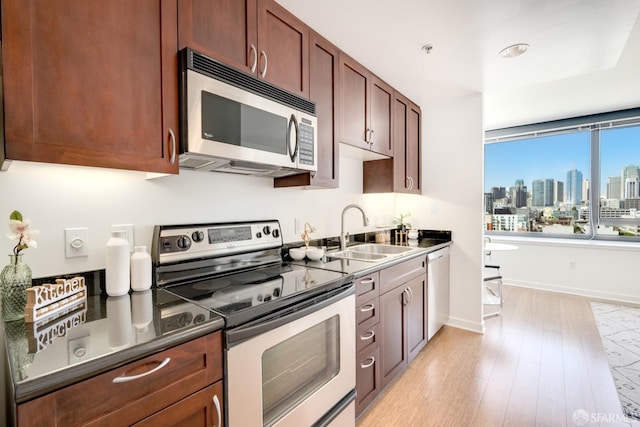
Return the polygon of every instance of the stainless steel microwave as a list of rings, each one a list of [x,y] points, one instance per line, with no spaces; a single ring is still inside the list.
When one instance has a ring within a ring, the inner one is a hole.
[[[279,177],[317,170],[317,123],[315,103],[283,90],[251,75],[230,67],[187,47],[180,52],[180,167],[186,169]]]

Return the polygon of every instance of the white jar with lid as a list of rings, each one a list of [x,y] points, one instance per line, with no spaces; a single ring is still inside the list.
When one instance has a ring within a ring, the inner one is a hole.
[[[142,291],[150,289],[151,285],[151,258],[144,245],[140,246],[135,246],[133,254],[131,256],[131,289],[134,291]]]
[[[106,245],[106,260],[105,271],[106,291],[109,296],[120,296],[128,293],[130,286],[130,266],[129,245],[125,231],[112,231],[111,236]]]

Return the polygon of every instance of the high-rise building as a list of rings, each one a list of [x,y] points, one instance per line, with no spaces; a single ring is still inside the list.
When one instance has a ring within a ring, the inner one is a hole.
[[[532,201],[531,203],[532,207],[540,207],[544,206],[544,180],[539,179],[532,182]]]
[[[622,191],[621,176],[613,177],[609,177],[607,182],[606,195],[606,199],[614,199],[619,200],[622,198],[622,194],[621,189]]]
[[[491,189],[491,193],[494,200],[502,199],[506,197],[506,191],[505,187],[492,187]]]
[[[565,195],[566,202],[570,205],[580,205],[582,198],[582,172],[574,168],[567,172]]]
[[[553,206],[554,198],[554,179],[545,179],[544,182],[544,206]]]
[[[564,200],[564,183],[560,181],[554,181],[554,191],[553,202],[555,203],[557,202],[562,203]]]
[[[589,200],[590,188],[590,184],[588,179],[583,179],[582,182],[582,196],[581,201],[587,201]]]
[[[626,178],[624,185],[624,199],[634,199],[640,197],[640,178],[636,177],[634,178]]]
[[[621,179],[620,183],[621,199],[628,198],[625,196],[626,188],[626,179],[635,179],[640,178],[640,167],[637,165],[628,165],[622,169],[621,174]]]
[[[527,206],[527,188],[524,184],[524,180],[520,179],[516,179],[514,188],[512,186],[512,197],[513,203],[516,208],[525,207]]]

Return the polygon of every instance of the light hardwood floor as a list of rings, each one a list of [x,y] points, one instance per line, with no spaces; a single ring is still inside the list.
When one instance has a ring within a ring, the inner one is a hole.
[[[382,426],[578,426],[606,426],[639,425],[624,418],[595,323],[588,298],[509,286],[505,286],[505,307],[501,316],[486,319],[486,333],[481,335],[445,326],[432,340],[411,364],[368,409],[358,420],[357,427]],[[586,425],[573,420],[574,412],[581,409],[591,417]]]

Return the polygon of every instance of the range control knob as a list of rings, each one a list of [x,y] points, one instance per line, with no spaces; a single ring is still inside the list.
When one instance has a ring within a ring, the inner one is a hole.
[[[188,236],[182,235],[184,236],[179,236],[176,241],[178,248],[185,250],[189,249],[191,245],[191,240]]]
[[[204,232],[200,231],[194,231],[191,236],[192,240],[195,242],[201,242],[204,238]]]
[[[280,234],[279,230],[277,229],[273,229],[272,231],[272,235],[274,238],[278,238]]]
[[[269,235],[271,233],[271,229],[269,225],[263,227],[263,232],[265,235]]]
[[[257,232],[256,234],[256,238],[260,239],[261,237],[262,239],[262,234],[261,232]]]

